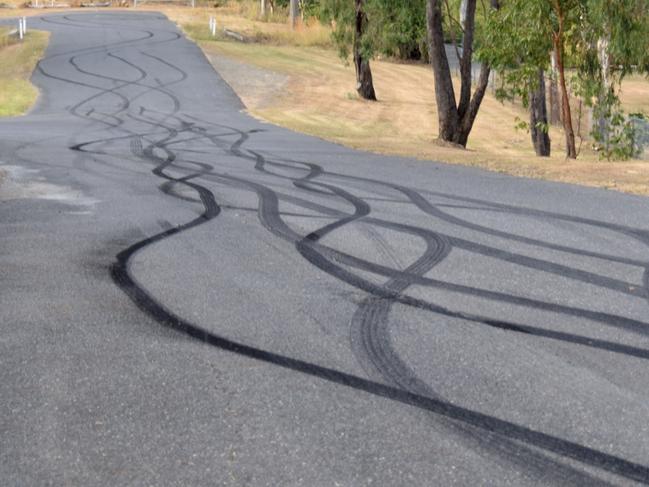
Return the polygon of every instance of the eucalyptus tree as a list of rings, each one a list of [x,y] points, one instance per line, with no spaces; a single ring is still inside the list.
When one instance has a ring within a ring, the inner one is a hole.
[[[500,85],[495,94],[501,100],[519,97],[530,111],[530,122],[523,125],[529,129],[535,151],[538,156],[550,156],[551,150],[546,93],[546,73],[550,65],[551,53],[553,48],[551,24],[545,20],[549,14],[548,5],[536,0],[503,0],[500,9],[487,17],[485,25],[485,39],[477,54],[480,60],[487,63],[499,72]]]
[[[599,146],[602,156],[608,158],[628,158],[635,155],[633,127],[623,114],[620,105],[619,94],[624,78],[633,72],[649,74],[649,2],[645,0],[583,0],[580,16],[581,24],[575,39],[577,64],[579,73],[580,89],[586,102],[593,105],[596,122],[592,134]]]
[[[322,0],[320,14],[321,20],[330,21],[333,27],[332,37],[339,50],[339,54],[344,59],[348,59],[350,47],[356,76],[356,89],[360,97],[367,100],[376,101],[376,93],[374,87],[370,61],[374,52],[374,46],[372,40],[368,34],[368,25],[369,21],[366,9],[368,0]]]
[[[450,17],[449,3],[442,0],[427,0],[427,27],[430,62],[434,73],[435,87],[439,126],[439,138],[444,141],[466,147],[467,141],[488,86],[491,69],[488,62],[482,62],[475,89],[472,94],[472,66],[476,33],[476,14],[477,0],[466,0],[466,6],[463,13],[463,25],[461,26],[462,48],[460,63],[460,88],[459,99],[456,95],[446,50],[445,40],[448,36],[445,30],[445,16]],[[490,8],[495,11],[499,6],[498,0],[490,0]]]

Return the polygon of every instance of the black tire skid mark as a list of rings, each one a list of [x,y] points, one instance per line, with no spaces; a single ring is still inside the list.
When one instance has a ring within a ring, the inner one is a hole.
[[[398,277],[411,280],[414,284],[434,287],[446,290],[493,300],[503,301],[513,304],[561,314],[584,318],[610,326],[616,326],[640,334],[649,334],[649,324],[644,322],[616,315],[546,302],[462,285],[451,284],[446,282],[407,273],[367,261],[350,255],[338,253],[334,249],[324,249],[332,258],[344,264],[387,277]],[[645,350],[579,336],[566,333],[549,331],[533,327],[508,323],[486,318],[477,318],[467,314],[455,313],[439,308],[434,308],[419,301],[419,307],[447,313],[452,316],[462,317],[474,321],[479,321],[490,326],[511,331],[518,331],[530,334],[534,334],[548,338],[565,339],[577,344],[599,348],[620,353],[627,351],[634,356],[645,358],[648,354]],[[370,223],[379,224],[387,228],[403,230],[407,227],[369,217],[364,220]],[[310,208],[326,212],[327,208],[311,203]],[[292,203],[297,205],[297,199],[293,198]],[[330,214],[337,214],[337,211],[329,211]]]
[[[96,52],[105,50],[108,46],[104,45],[70,51],[45,57],[39,60],[35,69],[45,77],[58,80],[66,83],[77,84],[72,80],[55,76],[47,72],[43,67],[43,62],[74,53],[91,52]],[[13,151],[20,161],[41,165],[38,161],[34,161],[20,156],[19,152],[35,144],[31,142],[23,144]],[[48,23],[63,25],[69,25],[67,24],[53,21],[47,17],[40,17],[39,20]],[[116,124],[111,124],[103,120],[99,120],[101,123],[115,127],[119,126],[123,122],[115,116]],[[136,42],[141,39],[123,41],[114,43],[113,46],[117,45],[128,44],[132,42]],[[92,85],[79,84],[83,86],[95,89],[103,89]],[[143,39],[153,36],[153,33],[149,32]],[[109,114],[102,114],[107,117],[113,117]],[[47,167],[51,167],[51,164],[47,164]]]
[[[495,258],[507,262],[593,285],[606,288],[635,297],[649,298],[649,288],[575,268],[507,251],[449,235],[443,235],[456,247],[461,248],[467,251]],[[618,258],[604,254],[587,252],[563,246],[557,246],[537,240],[520,237],[511,234],[468,222],[441,211],[413,189],[393,184],[365,178],[350,177],[352,178],[387,186],[404,194],[413,204],[426,213],[443,221],[494,236],[522,241],[524,243],[537,246],[552,247],[552,249],[637,266],[646,267],[648,263],[624,258]],[[625,235],[637,238],[636,234],[627,229]],[[344,177],[340,174],[334,174],[338,177]],[[326,173],[330,175],[335,173]]]
[[[388,277],[408,279],[419,285],[430,286],[446,290],[493,300],[498,300],[521,306],[530,307],[554,313],[584,318],[601,323],[607,326],[615,326],[643,335],[649,333],[649,324],[636,320],[616,315],[567,306],[466,286],[453,284],[385,267],[350,255],[339,253],[333,249],[320,247],[321,251],[333,259],[359,269]],[[392,295],[390,299],[401,299],[402,303],[446,315],[484,324],[499,329],[518,332],[604,350],[645,359],[649,356],[649,351],[634,347],[563,332],[557,332],[527,325],[521,325],[450,310],[405,296],[396,296]],[[236,156],[252,159],[237,148],[248,139],[248,135],[241,135],[230,151]],[[403,231],[406,227],[369,217],[364,221]],[[259,154],[255,158],[257,169],[259,166]],[[364,283],[365,290],[372,288],[368,283]],[[281,232],[278,236],[284,236],[286,232]],[[323,264],[322,271],[327,267]],[[295,198],[292,204],[297,204]],[[311,204],[311,209],[317,206]],[[223,147],[223,142],[218,146]]]
[[[239,180],[239,182],[249,185],[257,190],[260,201],[260,206],[259,211],[262,224],[266,227],[273,233],[284,238],[290,238],[295,236],[289,231],[283,222],[276,223],[277,209],[277,198],[271,191],[254,183]],[[552,462],[554,469],[566,469],[565,474],[572,469],[567,466],[557,464],[549,459],[542,459],[537,457],[538,453],[528,449],[528,453],[535,456],[534,461],[539,462],[544,465],[546,460]],[[511,438],[505,438],[505,441],[510,443],[508,448],[504,450],[509,454],[514,453],[518,448],[519,454],[526,448],[519,445],[511,443]],[[305,252],[312,247],[312,240],[309,239],[301,241],[305,246],[302,253],[305,257]],[[317,252],[315,256],[306,255],[307,259],[317,266],[321,262],[318,258]],[[358,281],[355,281],[356,277],[349,274],[347,281],[358,287]],[[583,475],[582,480],[588,476],[583,474],[583,472],[577,472],[571,471],[572,474]],[[544,448],[544,446],[533,442],[532,446]],[[503,440],[502,435],[497,432],[498,439]],[[501,444],[497,448],[502,450],[505,447]],[[377,295],[382,291],[376,288]],[[590,479],[594,483],[598,482],[594,479]],[[559,453],[555,450],[549,450],[555,453]],[[584,463],[589,463],[584,458]],[[344,273],[344,269],[338,271]],[[493,448],[493,444],[488,445]],[[602,466],[607,467],[602,464],[597,466]],[[278,230],[277,223],[280,225]],[[340,277],[339,273],[336,277]],[[368,287],[372,285],[368,283]],[[269,200],[265,201],[266,197]]]
[[[545,309],[554,306],[556,312],[577,316],[581,312],[585,313],[584,317],[606,324],[607,321],[627,325],[638,329],[649,328],[649,324],[614,315],[541,302],[526,298],[520,298],[481,290],[465,286],[449,285],[448,290],[471,293],[475,291],[478,295],[492,299],[501,299],[517,304]],[[585,282],[598,286],[606,283],[605,287],[638,297],[648,297],[649,285],[639,286],[593,274],[577,269],[568,268]],[[519,255],[486,246],[481,246],[472,242],[446,235],[454,246],[467,247],[488,255],[500,258],[533,268],[545,262],[523,256],[523,260],[518,259]],[[436,208],[418,193],[410,188],[367,178],[352,177],[350,179],[360,180],[390,187],[406,195],[422,211],[442,219],[444,215],[438,214]],[[636,230],[613,224],[603,224],[597,221],[535,211],[532,214],[549,218],[562,217],[570,221],[597,226],[601,224],[607,228],[632,237],[647,245],[649,238]],[[570,247],[549,245],[556,250],[637,266],[647,270],[647,263],[632,259],[621,258],[600,253],[584,252]],[[521,237],[467,222],[468,228],[504,238],[511,237],[516,240],[525,240],[525,243],[547,247],[546,242]],[[428,284],[444,288],[445,283],[428,280]],[[461,225],[466,221],[447,215],[453,219],[452,223]],[[563,267],[553,263],[548,263],[556,272]],[[626,285],[642,289],[634,291],[622,288]],[[482,200],[469,199],[473,203],[491,204]],[[427,284],[424,279],[417,283],[423,286]],[[345,177],[340,174],[334,174],[338,177]]]
[[[273,192],[260,185],[246,181],[238,180],[238,182],[251,187],[257,191],[260,198],[260,217],[264,225],[270,230],[277,235],[284,238],[295,238],[295,234],[287,227],[280,222],[277,229],[278,222],[274,219],[278,212],[278,202]],[[510,447],[506,450],[510,455],[514,450]],[[546,466],[543,460],[537,459],[536,461]],[[518,449],[520,454],[521,445],[514,445]],[[596,483],[595,478],[590,480]],[[236,178],[226,178],[229,179],[236,180]],[[362,211],[357,211],[357,213],[362,213]],[[564,472],[564,474],[569,474],[569,472]],[[578,475],[583,475],[580,471]],[[555,469],[558,466],[554,465]],[[491,447],[494,448],[492,443]]]
[[[283,238],[292,239],[296,239],[296,234],[287,226],[284,223],[279,216],[278,200],[274,192],[262,185],[230,176],[219,175],[214,176],[227,180],[236,182],[254,189],[257,193],[260,199],[259,208],[260,219],[263,225],[273,233]]]
[[[367,359],[371,361],[384,379],[402,389],[432,398],[441,399],[435,391],[418,377],[401,359],[391,345],[389,335],[389,312],[395,300],[371,296],[364,299],[352,319],[351,332],[358,327],[363,338],[362,352],[356,357],[361,364]],[[573,468],[559,463],[505,437],[490,435],[485,436],[483,431],[446,421],[442,426],[469,441],[473,447],[484,454],[494,456],[525,469],[535,468],[537,474],[552,472],[564,481],[573,478],[594,485],[606,485],[605,483]],[[296,246],[306,242],[316,242],[331,232],[347,224],[362,218],[370,213],[369,207],[366,202],[337,187],[327,185],[323,185],[332,192],[343,198],[355,207],[354,214],[322,227],[304,237]],[[451,248],[446,240],[433,234],[427,241],[427,249],[419,259],[406,269],[410,272],[424,274],[447,256]],[[407,280],[396,278],[390,280],[381,287],[388,291],[398,293],[403,292],[411,283]]]
[[[434,205],[424,198],[424,193],[434,196],[483,206],[483,209],[519,214],[530,217],[534,216],[545,219],[566,219],[570,221],[596,226],[604,225],[608,229],[621,232],[627,235],[637,232],[635,229],[619,225],[609,224],[589,219],[582,219],[561,214],[505,205],[483,200],[438,192],[425,190],[419,190],[374,179],[349,175],[333,172],[326,172],[331,177],[386,186],[406,196],[408,200],[425,213],[458,226],[485,234],[534,246],[581,256],[590,257],[607,261],[643,267],[648,263],[643,261],[570,247],[510,233],[474,223],[444,212],[440,212],[438,208],[449,205]],[[642,242],[647,243],[646,239]]]
[[[599,287],[605,288],[631,296],[643,298],[649,298],[649,288],[632,283],[552,262],[497,248],[464,239],[441,233],[455,248],[462,249],[472,253],[483,255],[520,266],[552,274]],[[450,221],[441,217],[434,205],[428,205],[436,209],[427,213],[446,221]],[[639,264],[644,267],[645,263],[635,262],[635,266]],[[412,190],[408,188],[402,188],[412,194]],[[457,219],[451,222],[457,224]]]
[[[561,341],[645,359],[649,358],[649,352],[643,349],[608,341],[595,339],[579,335],[543,329],[526,325],[505,322],[500,320],[472,315],[466,313],[456,312],[407,297],[392,296],[392,299],[401,299],[402,303],[445,315],[479,323],[498,329],[518,332]],[[528,306],[560,314],[565,313],[579,317],[583,317],[609,325],[613,324],[641,334],[646,334],[648,324],[616,315],[593,312],[579,308],[569,307],[514,296],[500,293],[495,293],[465,286],[458,286],[417,276],[405,276],[420,285],[430,285],[457,292],[510,302],[517,305]],[[394,276],[398,271],[345,254],[341,254],[332,249],[321,248],[322,254],[328,254],[330,258],[363,270],[388,277]],[[303,206],[322,211],[323,207],[307,203]],[[381,222],[385,226],[391,228],[394,224],[387,222]],[[337,214],[336,210],[330,210],[329,214]],[[287,232],[281,232],[279,236],[285,237]],[[297,199],[293,198],[292,203],[296,203]],[[367,217],[368,222],[375,220]]]
[[[180,107],[179,101],[170,93],[162,88],[182,81],[187,78],[187,74],[178,68],[175,69],[181,73],[180,79],[171,81],[160,86],[154,86],[144,85],[138,82],[146,77],[146,73],[138,67],[124,59],[111,53],[108,54],[134,68],[140,72],[140,76],[137,80],[131,81],[108,77],[99,75],[78,69],[86,74],[102,78],[111,79],[116,82],[124,83],[113,89],[118,89],[122,87],[135,84],[148,89],[130,99],[131,102],[151,91],[157,91],[171,98],[174,106],[174,111],[177,112]],[[105,142],[108,140],[116,140],[123,137],[115,137],[110,139],[100,139],[90,142],[93,143]],[[81,144],[76,144],[70,148],[74,150],[78,150],[83,146],[89,145],[89,142]],[[150,134],[137,134],[129,135],[129,137],[134,136],[141,137],[151,135]],[[104,95],[106,92],[101,92],[90,98],[92,99]],[[118,112],[126,110],[129,104],[125,104]],[[160,59],[154,56],[141,52],[146,56],[150,57],[154,59]],[[91,100],[87,99],[78,104],[81,106]],[[152,124],[147,120],[137,119],[143,123]],[[123,120],[118,119],[120,123],[117,126],[123,125]],[[160,122],[156,128],[163,128]],[[164,62],[165,65],[172,66],[168,63]],[[96,151],[86,151],[87,152],[92,152],[99,153]],[[77,110],[73,113],[78,115]],[[165,127],[169,131],[169,127]]]
[[[389,381],[403,388],[429,396],[434,397],[434,393],[427,384],[416,377],[407,366],[400,359],[398,355],[390,346],[387,316],[393,301],[389,299],[370,297],[362,304],[354,318],[361,321],[363,347],[365,352],[381,375]],[[519,456],[520,445],[514,443],[502,444],[498,447],[509,455]],[[621,349],[628,348],[631,355],[648,358],[649,352],[622,346]],[[476,441],[488,449],[493,447],[489,440],[485,441],[481,438],[475,437]],[[599,345],[610,349],[618,344],[605,343],[597,340]],[[566,334],[548,334],[552,338],[566,338]],[[591,340],[585,338],[579,341],[583,344],[590,344]],[[509,325],[505,327],[505,329],[512,329]],[[407,288],[409,281],[404,281]],[[403,286],[396,286],[397,290]]]
[[[272,196],[272,203],[264,205],[260,200],[260,217],[262,224],[268,228],[274,233],[283,238],[290,238],[295,236],[291,232],[287,231],[285,226],[278,232],[272,220],[278,212],[277,198]],[[510,455],[517,452],[520,454],[521,446],[516,444],[511,443],[508,445],[500,445],[499,449],[504,450]],[[318,238],[322,237],[323,231],[319,233],[315,233],[308,236],[305,240],[312,242]],[[362,208],[356,205],[356,217],[365,213]],[[542,459],[536,458],[536,461],[541,463],[543,467],[547,467],[547,459]],[[345,217],[343,221],[351,221],[355,217]],[[234,145],[240,147],[242,138]],[[326,226],[328,232],[333,228],[332,225]],[[259,191],[259,198],[263,197],[263,191]],[[262,206],[266,206],[266,211],[262,210]],[[493,444],[489,444],[488,447],[493,448]],[[572,474],[576,473],[569,469]],[[259,158],[257,158],[257,163],[259,163]],[[553,461],[553,466],[557,468]],[[578,475],[583,475],[579,471]],[[384,303],[389,301],[382,300]],[[531,450],[527,453],[533,453]],[[484,447],[488,445],[480,445]]]
[[[425,392],[428,394],[432,393],[427,385],[419,380],[411,374],[407,366],[400,362],[396,353],[389,349],[386,351],[384,346],[383,357],[387,357],[379,367],[385,372],[386,369],[393,368],[395,363],[402,365],[397,368],[397,377],[392,376],[393,381],[402,386],[416,384],[420,388],[424,385],[426,385]],[[500,445],[500,448],[505,450],[510,455],[516,454],[520,449],[520,445],[511,443],[508,445]],[[377,298],[369,298],[374,302],[378,302],[381,310],[386,314],[390,306],[385,304],[393,301]],[[488,323],[492,326],[509,330],[515,329],[515,327],[505,325],[498,323]],[[376,316],[372,316],[373,320],[368,320],[369,323],[382,323],[387,325],[387,321]],[[635,355],[646,358],[648,354],[644,351],[640,349],[640,353]],[[565,338],[565,336],[557,334],[555,335],[550,334],[549,336],[555,338]],[[385,344],[385,340],[376,340],[376,337],[373,341]],[[586,344],[590,341],[587,339],[579,341],[583,344]],[[488,448],[494,445],[480,445]],[[371,307],[370,311],[376,311],[375,307]],[[257,158],[259,164],[259,154],[255,154]],[[371,335],[369,332],[366,336]],[[375,353],[374,356],[379,355]],[[404,378],[406,379],[405,385]]]
[[[69,63],[78,71],[83,74],[104,79],[109,79],[120,84],[118,86],[108,90],[92,85],[86,85],[101,91],[89,98],[78,103],[71,111],[74,115],[84,117],[77,112],[82,105],[108,93],[115,94],[125,101],[122,106],[116,113],[127,110],[130,105],[129,99],[118,93],[114,93],[116,90],[133,84],[145,87],[150,91],[158,91],[170,97],[174,104],[174,109],[176,113],[180,107],[179,101],[167,91],[163,90],[163,86],[165,86],[182,81],[187,78],[187,74],[178,68],[174,68],[181,73],[181,79],[167,83],[161,86],[153,87],[138,83],[146,77],[146,73],[138,67],[124,59],[111,53],[108,54],[139,71],[140,75],[136,80],[124,80],[101,75],[82,69],[75,61],[74,57],[69,59]],[[79,150],[88,145],[102,142],[106,142],[107,139],[98,139],[98,140],[72,146],[71,149],[75,150]],[[115,117],[118,121],[118,125],[110,124],[112,127],[117,128],[123,124],[123,120]],[[154,35],[147,31],[147,34],[152,34],[143,37],[143,39],[148,38]],[[160,59],[145,53],[141,53],[154,59]],[[64,81],[80,84],[72,80],[61,79]],[[193,188],[199,192],[201,199],[205,198],[197,188]],[[110,139],[110,141],[120,139],[123,137],[115,137]],[[162,64],[172,67],[170,63],[164,62]],[[183,178],[185,183],[191,178]],[[91,153],[95,151],[84,150],[82,151]],[[151,123],[145,120],[140,120],[146,123]],[[162,173],[155,174],[162,177]],[[145,134],[136,134],[141,137]],[[192,187],[191,183],[185,184]],[[146,93],[142,93],[137,96],[141,96]],[[151,158],[151,153],[147,155]],[[174,181],[168,181],[169,184]]]

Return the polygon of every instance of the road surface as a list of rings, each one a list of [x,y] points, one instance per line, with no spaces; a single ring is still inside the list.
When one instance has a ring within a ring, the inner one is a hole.
[[[33,78],[43,95],[30,115],[0,122],[0,160],[6,176],[0,195],[0,484],[7,486],[40,485],[271,485],[628,485],[649,483],[649,199],[607,191],[510,177],[477,169],[361,153],[253,120],[197,48],[160,14],[115,12],[46,16],[28,25],[52,31],[51,45]]]

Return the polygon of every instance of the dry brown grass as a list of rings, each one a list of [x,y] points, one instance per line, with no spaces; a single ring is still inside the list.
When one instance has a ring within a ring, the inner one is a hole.
[[[635,75],[629,77],[623,81],[620,96],[622,103],[622,107],[627,113],[642,112],[649,116],[649,78],[644,76]]]
[[[402,155],[481,167],[508,174],[576,183],[649,195],[649,163],[637,161],[627,162],[600,162],[587,143],[583,143],[579,161],[565,160],[563,134],[559,129],[552,128],[553,158],[536,158],[533,152],[528,134],[514,128],[516,117],[526,118],[526,113],[520,105],[502,104],[489,94],[485,99],[469,141],[468,151],[438,145],[435,139],[438,130],[433,77],[428,66],[390,63],[378,61],[373,63],[376,88],[380,101],[376,103],[360,101],[354,92],[354,73],[351,67],[343,65],[334,52],[322,49],[235,43],[222,41],[200,42],[208,53],[232,58],[263,68],[286,74],[290,76],[286,96],[279,97],[271,104],[256,105],[258,98],[239,92],[252,115],[268,121],[356,148],[391,155]]]

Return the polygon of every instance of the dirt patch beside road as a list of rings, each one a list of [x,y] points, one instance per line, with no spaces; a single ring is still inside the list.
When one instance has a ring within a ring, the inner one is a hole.
[[[284,96],[285,88],[289,80],[289,76],[261,68],[223,56],[207,53],[209,60],[216,70],[238,95],[246,106],[258,109],[266,108],[277,102],[278,98]]]

